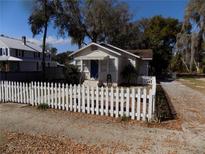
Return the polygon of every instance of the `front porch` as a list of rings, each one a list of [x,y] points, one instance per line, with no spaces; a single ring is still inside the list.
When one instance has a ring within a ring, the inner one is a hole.
[[[77,58],[77,60],[76,62],[80,69],[80,71],[82,74],[81,78],[83,82],[84,85],[95,86],[99,85],[97,84],[109,85],[107,84],[113,85],[117,85],[118,83],[118,58],[112,58],[108,56],[104,57],[97,57],[93,58],[81,57]]]

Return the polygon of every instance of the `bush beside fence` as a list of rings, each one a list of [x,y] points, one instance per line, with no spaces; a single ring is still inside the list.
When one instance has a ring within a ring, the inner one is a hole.
[[[154,114],[155,108],[155,104],[156,80],[153,76],[151,84],[155,84],[150,87],[152,88],[144,87],[125,88],[121,87],[112,88],[104,87],[91,87],[80,85],[71,85],[58,83],[47,83],[37,82],[25,83],[21,82],[1,81],[0,84],[0,102],[12,102],[30,104],[34,106],[38,106],[40,104],[48,104],[49,107],[55,109],[59,109],[68,111],[81,112],[90,114],[103,115],[115,117],[131,117],[131,119],[143,120],[144,121],[152,119]]]

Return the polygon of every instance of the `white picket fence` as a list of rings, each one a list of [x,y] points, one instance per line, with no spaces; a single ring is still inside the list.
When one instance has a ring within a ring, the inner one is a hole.
[[[35,106],[46,103],[51,108],[64,110],[68,111],[81,112],[90,114],[103,115],[115,117],[122,117],[124,116],[139,120],[151,120],[154,114],[155,108],[155,97],[156,89],[153,89],[157,85],[154,82],[155,86],[145,87],[122,88],[116,87],[117,88],[100,87],[89,87],[81,85],[75,85],[46,83],[34,82],[28,83],[18,82],[4,81],[0,81],[0,102],[11,102],[31,104],[31,105]],[[151,79],[156,82],[156,78]]]

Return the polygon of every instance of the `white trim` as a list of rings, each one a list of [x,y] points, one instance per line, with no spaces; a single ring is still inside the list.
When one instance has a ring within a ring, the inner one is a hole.
[[[100,57],[88,57],[84,56],[80,56],[75,58],[77,60],[103,60],[108,58],[108,56]]]
[[[110,49],[100,45],[96,43],[93,42],[88,45],[80,49],[75,52],[74,52],[68,56],[72,56],[80,52],[86,48],[87,48],[92,45],[95,45],[106,50],[111,52],[119,56],[121,55],[121,54]]]
[[[134,54],[127,51],[114,46],[106,43],[104,43],[105,44],[116,49],[121,51],[132,56],[136,57],[137,58],[142,58],[139,56]],[[102,44],[104,44],[102,43],[100,43]]]

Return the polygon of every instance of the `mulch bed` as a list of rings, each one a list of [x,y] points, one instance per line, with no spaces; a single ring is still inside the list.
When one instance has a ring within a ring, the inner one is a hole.
[[[87,144],[82,144],[76,143],[70,139],[60,138],[62,139],[60,139],[56,137],[51,137],[44,135],[34,136],[26,134],[20,133],[8,133],[8,132],[4,134],[6,136],[6,140],[4,144],[0,146],[0,153],[4,154],[5,153],[19,153],[17,154],[26,153],[75,153],[88,153],[90,154],[103,153],[100,148],[95,145],[91,146],[85,145]]]
[[[58,153],[89,154],[96,154],[111,153],[115,153],[121,151],[127,152],[130,150],[127,146],[120,143],[110,143],[109,145],[105,145],[103,144],[99,146],[95,145],[89,145],[81,143],[77,143],[71,139],[60,137],[53,137],[45,135],[33,135],[21,133],[9,132],[4,132],[3,135],[5,139],[3,144],[0,144],[0,153],[3,154],[8,154],[19,153],[17,154],[31,153],[58,154]]]

